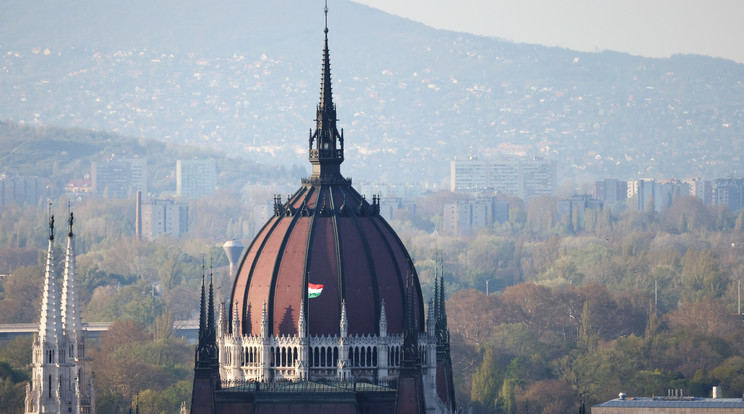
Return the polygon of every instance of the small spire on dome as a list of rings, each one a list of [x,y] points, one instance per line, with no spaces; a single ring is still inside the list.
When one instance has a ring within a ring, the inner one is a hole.
[[[328,44],[328,9],[326,0],[324,11],[325,17],[323,58],[321,80],[320,102],[317,107],[316,118],[316,130],[309,136],[309,159],[313,167],[313,177],[330,176],[340,176],[339,166],[343,161],[344,157],[343,152],[343,134],[340,134],[336,126],[336,108],[333,103],[330,61],[330,54]]]

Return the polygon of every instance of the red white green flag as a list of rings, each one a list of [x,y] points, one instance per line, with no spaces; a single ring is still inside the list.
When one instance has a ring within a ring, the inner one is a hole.
[[[319,284],[308,283],[308,298],[314,298],[320,296],[321,293],[324,286],[325,285]]]

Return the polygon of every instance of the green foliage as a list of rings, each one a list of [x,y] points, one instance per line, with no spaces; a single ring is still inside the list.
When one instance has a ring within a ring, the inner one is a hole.
[[[496,411],[498,404],[499,392],[502,385],[503,378],[498,368],[498,363],[495,350],[490,346],[485,346],[483,350],[483,359],[481,365],[476,370],[472,377],[471,400],[478,405],[478,408],[484,413],[491,413]]]

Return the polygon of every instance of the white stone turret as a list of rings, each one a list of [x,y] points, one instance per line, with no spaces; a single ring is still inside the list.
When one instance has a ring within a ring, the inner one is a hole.
[[[39,327],[39,331],[35,338],[32,354],[32,381],[27,390],[24,409],[26,413],[53,413],[94,414],[94,400],[93,383],[87,355],[87,331],[82,327],[79,305],[77,299],[75,245],[72,229],[73,217],[70,213],[68,240],[62,290],[58,291],[54,268],[54,219],[50,216],[50,233]]]
[[[387,378],[389,375],[389,366],[388,362],[389,358],[390,350],[387,334],[387,317],[385,309],[385,303],[384,298],[381,301],[380,317],[379,324],[379,337],[380,339],[377,346],[378,358],[378,378]]]
[[[232,321],[231,330],[232,328],[232,336],[235,337],[240,337],[241,335],[240,326],[240,322],[239,309],[238,302],[236,301],[233,308]]]
[[[68,338],[76,342],[81,336],[82,328],[79,305],[77,301],[76,270],[76,262],[75,239],[72,231],[73,217],[71,212],[69,220],[69,225],[68,240],[65,261],[65,265],[61,301],[61,306],[62,312],[61,319],[63,331]],[[71,353],[69,357],[74,357]]]
[[[62,332],[61,325],[61,314],[59,304],[59,294],[57,288],[57,283],[55,273],[55,268],[53,248],[54,248],[53,221],[53,216],[51,222],[51,234],[49,238],[44,285],[42,296],[42,303],[39,330],[39,340],[46,343],[55,344],[59,341]]]
[[[299,350],[297,361],[296,376],[301,380],[305,380],[309,377],[308,354],[309,350],[308,343],[308,338],[307,325],[305,315],[304,299],[300,299],[300,307],[298,319],[298,328]]]
[[[348,322],[345,305],[345,299],[342,299],[341,309],[340,324],[340,335],[343,339],[344,338],[348,336]]]

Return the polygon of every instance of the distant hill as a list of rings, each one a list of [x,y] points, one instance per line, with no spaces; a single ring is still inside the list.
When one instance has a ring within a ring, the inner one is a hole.
[[[357,179],[376,178],[446,183],[452,155],[509,153],[556,158],[562,180],[686,176],[713,177],[744,172],[740,155],[744,149],[744,64],[700,56],[677,56],[657,60],[613,52],[583,53],[438,30],[347,1],[331,1],[329,17],[331,55],[335,97],[347,141],[347,161],[342,171]],[[192,0],[65,2],[58,0],[25,1],[7,0],[0,7],[0,119],[101,130],[177,143],[194,143],[260,161],[306,165],[306,131],[312,126],[319,85],[323,17],[322,3],[300,0],[207,2]]]
[[[206,158],[216,159],[218,166],[218,185],[238,190],[248,183],[264,183],[277,179],[288,180],[304,173],[303,167],[295,166],[292,170],[273,165],[263,165],[226,155],[212,150],[199,148],[183,144],[166,143],[150,139],[125,137],[112,133],[50,127],[37,128],[0,121],[0,172],[51,178],[59,191],[71,179],[79,179],[91,172],[91,162],[100,162],[114,154],[118,157],[148,158],[148,182],[151,192],[176,191],[175,173],[177,159]]]

